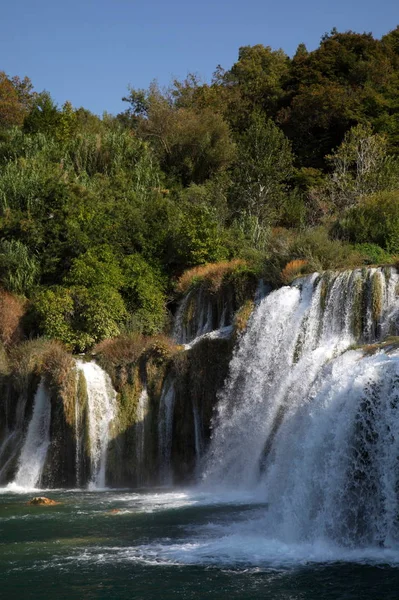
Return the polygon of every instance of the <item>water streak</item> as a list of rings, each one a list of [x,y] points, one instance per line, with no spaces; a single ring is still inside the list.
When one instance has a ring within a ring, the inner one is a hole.
[[[23,488],[34,488],[40,485],[41,478],[45,463],[47,452],[50,442],[50,433],[51,403],[43,380],[41,380],[35,395],[32,416],[28,428],[26,436],[19,460],[18,468],[14,482],[15,486]]]
[[[112,386],[109,376],[95,362],[89,362],[77,361],[77,368],[83,372],[86,381],[88,401],[88,422],[91,470],[91,475],[89,487],[94,488],[104,488],[106,484],[106,474],[107,452],[111,434],[111,426],[117,414],[117,410],[116,393]]]
[[[173,378],[167,378],[163,386],[162,392],[160,400],[158,422],[159,453],[160,473],[160,482],[164,485],[173,485],[173,477],[171,461],[173,434],[173,423],[175,399],[175,386]]]

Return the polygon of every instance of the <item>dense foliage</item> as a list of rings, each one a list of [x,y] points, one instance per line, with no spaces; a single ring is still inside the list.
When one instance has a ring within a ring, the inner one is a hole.
[[[83,352],[102,340],[120,334],[151,335],[168,330],[176,283],[184,271],[209,263],[247,265],[277,284],[309,270],[391,262],[399,252],[399,27],[377,40],[370,34],[332,32],[323,36],[318,48],[310,53],[302,43],[293,57],[264,45],[241,47],[236,62],[227,72],[219,66],[209,84],[192,75],[162,91],[155,82],[146,90],[128,89],[126,112],[100,118],[83,108],[76,109],[68,102],[58,108],[48,92],[35,92],[29,78],[11,77],[0,71],[0,284],[6,292],[20,296],[26,314],[23,323],[27,337],[40,335],[61,340],[72,350]]]

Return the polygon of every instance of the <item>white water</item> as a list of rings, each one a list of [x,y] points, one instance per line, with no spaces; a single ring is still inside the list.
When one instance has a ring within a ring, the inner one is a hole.
[[[116,393],[112,386],[109,376],[95,362],[89,362],[77,361],[77,368],[83,372],[86,381],[88,400],[88,411],[91,472],[91,476],[89,484],[89,488],[104,488],[106,484],[106,474],[107,452],[111,434],[111,430],[112,424],[117,414],[117,410]]]
[[[175,318],[175,323],[173,333],[173,337],[177,343],[185,345],[187,349],[205,336],[217,331],[216,336],[224,337],[232,332],[232,327],[228,328],[226,323],[227,315],[229,314],[231,323],[232,303],[230,298],[225,298],[222,310],[217,311],[208,293],[202,287],[198,290],[194,288],[187,293],[180,303]],[[214,311],[220,312],[220,314],[214,314]],[[216,329],[213,325],[217,325]]]
[[[229,380],[221,396],[203,477],[205,486],[252,490],[269,506],[261,523],[264,536],[284,544],[331,543],[348,546],[390,546],[399,543],[398,514],[399,470],[399,351],[366,356],[360,351],[346,351],[354,342],[365,341],[370,342],[387,332],[397,334],[398,304],[396,293],[398,278],[396,271],[385,272],[373,270],[364,276],[360,271],[339,273],[327,280],[314,275],[272,293],[263,300],[253,314],[249,326],[231,363]],[[356,324],[360,313],[366,315],[361,324]]]
[[[147,390],[145,386],[140,395],[137,406],[136,419],[136,470],[138,483],[142,484],[145,480],[145,454],[146,432],[146,421],[149,409],[149,398]]]
[[[202,421],[197,404],[195,400],[193,400],[193,411],[194,433],[196,465],[197,468],[202,457],[204,445]]]
[[[175,399],[175,387],[173,379],[167,378],[163,386],[159,407],[158,424],[159,455],[160,465],[160,482],[164,485],[173,485],[173,478],[171,460],[173,432],[173,422]]]
[[[19,460],[18,469],[12,487],[31,489],[39,486],[43,470],[50,441],[50,431],[51,405],[45,385],[43,380],[41,380],[35,395],[32,416],[29,424]]]

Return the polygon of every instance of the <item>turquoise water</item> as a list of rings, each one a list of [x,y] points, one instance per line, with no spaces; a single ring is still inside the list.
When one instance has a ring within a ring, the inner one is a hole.
[[[343,599],[396,600],[399,596],[399,552],[394,549],[345,550],[320,543],[294,545],[268,539],[263,535],[262,524],[267,516],[267,507],[256,503],[249,496],[227,497],[184,490],[140,492],[107,490],[102,492],[58,491],[39,492],[63,503],[52,507],[29,506],[27,502],[35,493],[13,493],[4,490],[0,495],[0,597],[7,600],[46,599],[122,599],[218,599],[225,598],[283,600]]]

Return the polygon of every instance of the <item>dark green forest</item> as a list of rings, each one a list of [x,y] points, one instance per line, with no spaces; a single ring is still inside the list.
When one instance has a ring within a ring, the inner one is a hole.
[[[120,114],[97,116],[68,102],[58,107],[48,91],[37,91],[28,77],[23,79],[0,71],[0,268],[1,340],[6,347],[21,339],[44,337],[59,340],[75,353],[90,350],[101,340],[121,335],[152,335],[169,332],[184,272],[185,282],[206,276],[209,263],[220,263],[221,271],[231,278],[233,271],[251,272],[279,286],[306,272],[397,263],[399,254],[399,26],[378,40],[368,33],[330,31],[321,38],[319,47],[311,52],[301,43],[293,57],[264,45],[240,47],[236,63],[227,71],[217,65],[212,81],[205,83],[192,74],[162,90],[155,81],[147,90],[129,88],[125,93],[126,110]]]

